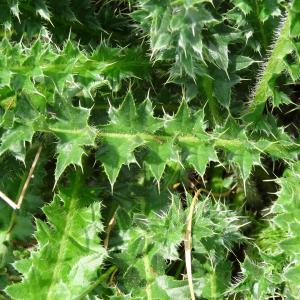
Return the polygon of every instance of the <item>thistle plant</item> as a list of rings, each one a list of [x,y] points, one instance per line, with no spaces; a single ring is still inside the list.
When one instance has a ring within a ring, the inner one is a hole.
[[[0,5],[0,167],[0,299],[180,299],[300,299],[299,180],[300,176],[298,119],[300,44],[300,1],[221,0],[165,0],[59,1],[4,0]]]

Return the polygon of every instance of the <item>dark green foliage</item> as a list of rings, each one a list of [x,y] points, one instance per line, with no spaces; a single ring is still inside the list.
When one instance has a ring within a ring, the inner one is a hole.
[[[115,0],[109,1],[5,0],[0,2],[0,195],[5,201],[0,200],[0,299],[145,299],[149,300],[196,299],[300,299],[300,216],[299,114],[300,10],[299,1],[226,0]],[[16,202],[17,210],[9,206],[10,201]]]

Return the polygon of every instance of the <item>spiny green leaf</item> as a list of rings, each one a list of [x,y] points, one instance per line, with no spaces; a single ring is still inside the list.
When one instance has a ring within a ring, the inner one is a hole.
[[[153,117],[153,113],[151,104],[148,99],[140,105],[137,110],[132,95],[128,93],[119,109],[111,107],[109,112],[110,122],[109,124],[101,127],[101,131],[103,146],[98,152],[97,156],[102,162],[111,184],[113,186],[119,173],[120,169],[123,164],[128,164],[136,161],[133,152],[137,148],[145,143],[142,134],[153,134],[163,125],[162,121]]]
[[[300,170],[298,161],[291,168],[286,170],[284,176],[276,181],[280,186],[277,199],[272,206],[270,211],[274,215],[266,233],[270,238],[271,243],[275,243],[271,252],[270,245],[264,247],[263,251],[259,252],[261,261],[256,264],[247,257],[242,265],[242,271],[244,278],[237,285],[237,291],[244,291],[250,287],[252,294],[255,294],[258,299],[271,295],[275,295],[278,284],[283,284],[285,287],[282,294],[295,299],[299,296],[299,281],[295,280],[299,274],[299,247],[300,243],[299,232],[299,170]]]
[[[90,114],[90,110],[82,107],[74,107],[62,100],[56,106],[57,115],[53,118],[44,123],[47,128],[39,128],[42,130],[53,132],[58,137],[59,141],[57,148],[58,155],[55,173],[55,183],[56,183],[68,165],[73,164],[82,167],[81,159],[84,152],[83,146],[93,146],[95,141],[96,133],[95,129],[94,129],[88,125],[88,121]]]
[[[202,1],[198,2],[182,1],[169,1],[162,3],[158,3],[155,1],[139,1],[139,10],[132,13],[132,17],[140,23],[142,28],[149,34],[152,53],[155,58],[159,60],[173,60],[180,71],[178,75],[172,72],[171,78],[180,76],[186,74],[194,79],[201,63],[205,65],[211,62],[226,71],[228,67],[228,40],[221,35],[215,33],[213,27],[217,24],[222,23],[222,19],[215,13],[210,12],[212,6],[206,5],[206,2],[212,3],[212,1]],[[205,30],[211,30],[214,37],[210,39],[204,39]],[[150,25],[147,19],[151,20]]]
[[[262,153],[266,152],[277,157],[282,151],[279,147],[294,149],[298,154],[299,146],[292,141],[275,142],[266,139],[257,141],[249,139],[244,128],[238,128],[231,135],[228,129],[233,126],[227,124],[225,128],[221,127],[216,130],[216,135],[207,132],[203,109],[192,113],[184,100],[173,117],[166,115],[162,118],[154,118],[151,106],[146,106],[144,102],[136,108],[132,96],[127,96],[119,109],[111,107],[109,114],[110,120],[109,124],[100,127],[99,136],[102,142],[97,153],[97,157],[102,163],[112,186],[115,182],[122,165],[137,161],[133,151],[142,146],[145,150],[146,154],[144,158],[144,162],[158,182],[160,180],[166,165],[173,161],[180,162],[182,167],[191,166],[203,176],[207,165],[211,161],[220,161],[215,150],[224,149],[228,155],[229,160],[239,169],[244,183],[251,174],[252,166],[260,164],[260,157]],[[225,139],[218,138],[219,134],[227,137]]]
[[[243,277],[238,283],[235,287],[235,292],[241,292],[245,295],[250,299],[254,297],[257,299],[263,299],[271,295],[275,295],[276,291],[276,280],[272,273],[272,266],[263,264],[255,264],[255,262],[251,261],[249,257],[246,256],[245,260],[241,265]]]
[[[122,79],[130,77],[142,77],[149,65],[145,60],[140,50],[123,50],[116,48],[111,48],[102,43],[93,53],[89,55],[69,40],[61,50],[54,48],[51,44],[38,41],[28,49],[20,44],[13,45],[5,39],[0,42],[0,55],[7,58],[1,62],[0,69],[0,73],[4,75],[1,85],[9,85],[12,91],[16,93],[24,92],[29,99],[37,95],[43,96],[42,101],[46,103],[54,103],[57,93],[61,96],[68,98],[75,95],[81,90],[86,90],[87,94],[91,96],[91,86],[106,84],[108,79],[114,84],[115,88],[119,86]]]
[[[240,55],[235,58],[233,62],[234,66],[237,71],[244,69],[248,67],[255,62],[254,60],[249,57]]]
[[[51,22],[50,19],[50,14],[45,2],[43,1],[45,0],[36,0],[35,2],[36,12],[43,18],[50,22]]]
[[[75,178],[71,178],[71,185],[67,188],[61,190],[59,194],[54,197],[53,202],[44,208],[45,213],[51,226],[39,220],[37,222],[37,228],[36,237],[38,241],[38,245],[36,249],[32,251],[29,259],[18,261],[15,265],[18,270],[23,274],[23,278],[22,282],[9,286],[6,291],[9,295],[15,299],[69,299],[80,296],[96,277],[96,271],[102,263],[106,255],[104,248],[99,245],[98,233],[103,230],[100,220],[100,203],[91,203],[93,200],[86,190],[83,193],[78,173]]]
[[[1,138],[0,154],[1,156],[4,152],[8,150],[12,152],[19,160],[24,161],[25,157],[25,142],[31,142],[32,138],[34,134],[34,130],[33,127],[28,126],[20,124],[16,124],[14,127],[5,132],[5,133]]]
[[[206,134],[205,130],[206,126],[204,119],[203,111],[199,111],[195,114],[191,114],[190,110],[187,105],[186,101],[183,101],[178,110],[174,118],[166,122],[165,129],[166,133],[175,135],[187,135],[192,134],[201,139],[203,139],[203,143],[196,143],[192,141],[187,140],[183,142],[179,142],[179,144],[182,148],[184,160],[191,164],[199,174],[204,175],[205,170],[207,165],[209,161],[218,161],[218,158],[212,144],[209,142],[209,138]]]

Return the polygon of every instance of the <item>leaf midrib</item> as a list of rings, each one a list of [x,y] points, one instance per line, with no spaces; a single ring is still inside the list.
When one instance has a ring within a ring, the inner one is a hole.
[[[76,179],[72,193],[70,201],[70,205],[66,217],[66,225],[63,232],[56,261],[53,273],[52,272],[52,277],[51,284],[48,290],[46,300],[53,300],[52,295],[55,290],[55,286],[61,277],[62,262],[63,262],[65,254],[65,250],[67,249],[68,235],[70,228],[72,224],[72,219],[73,219],[76,206],[78,200],[76,196],[78,189],[78,176],[76,176]]]
[[[174,138],[180,143],[209,144],[215,147],[223,149],[228,149],[232,147],[237,149],[246,145],[258,149],[258,146],[255,147],[255,143],[261,141],[248,140],[247,145],[243,140],[236,138],[227,139],[212,135],[206,134],[207,141],[202,138],[192,135],[177,135],[172,136],[168,135],[152,134],[142,132],[130,133],[112,132],[108,132],[97,130],[97,135],[99,139],[104,138],[108,140],[111,138],[127,139],[131,139],[135,137],[139,137],[145,141],[145,142],[154,141],[160,144],[171,142],[174,143]],[[273,153],[281,148],[288,151],[299,150],[300,144],[292,142],[284,145],[284,141],[277,140],[279,141],[269,141],[270,143],[262,148],[259,152]]]

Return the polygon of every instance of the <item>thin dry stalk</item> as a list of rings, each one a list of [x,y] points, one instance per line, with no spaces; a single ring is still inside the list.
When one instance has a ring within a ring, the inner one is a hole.
[[[27,189],[29,185],[31,179],[34,171],[35,169],[40,156],[42,148],[42,145],[40,145],[38,149],[32,164],[27,177],[20,194],[18,199],[17,202],[17,207],[19,210],[21,206]]]
[[[192,269],[192,260],[191,256],[192,242],[192,220],[195,207],[196,203],[201,192],[203,192],[203,189],[198,189],[200,190],[197,190],[193,198],[191,203],[187,220],[186,229],[184,238],[185,258],[186,268],[191,299],[194,300],[196,299],[195,296],[193,284]]]
[[[0,190],[0,198],[3,200],[11,207],[15,210],[18,208],[17,204],[6,195],[2,192]]]

